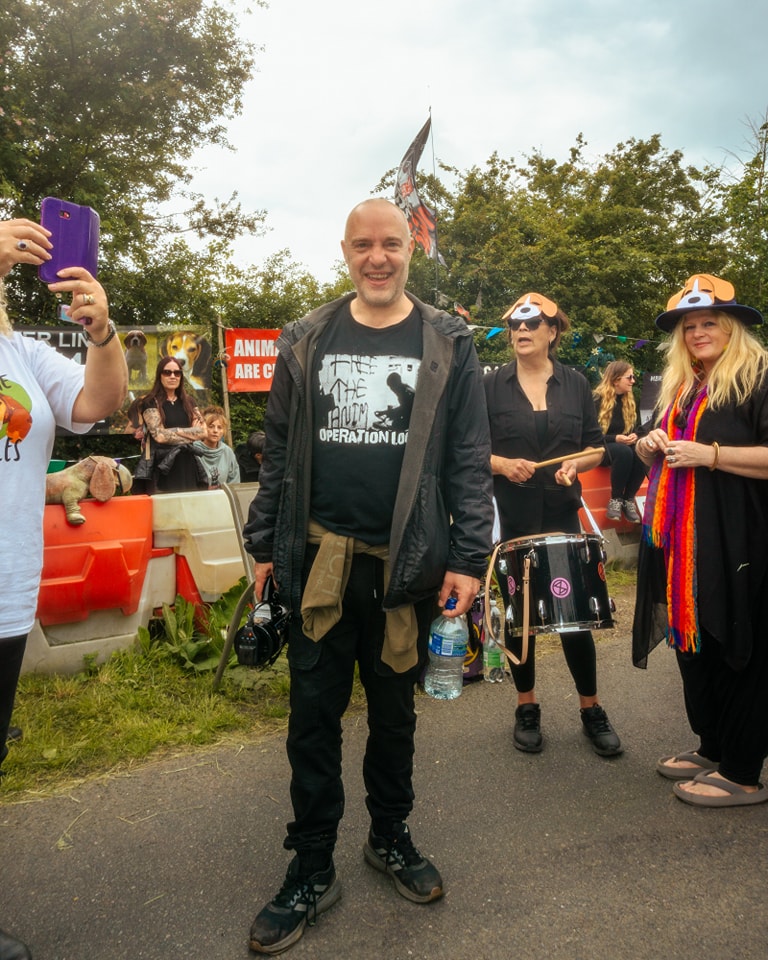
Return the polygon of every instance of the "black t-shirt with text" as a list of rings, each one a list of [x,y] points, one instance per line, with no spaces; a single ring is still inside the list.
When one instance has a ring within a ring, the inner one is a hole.
[[[380,329],[368,327],[355,321],[347,304],[342,307],[321,337],[315,358],[312,395],[314,428],[311,515],[330,531],[346,536],[354,536],[372,545],[383,545],[388,539],[422,352],[421,318],[415,308],[403,322]]]

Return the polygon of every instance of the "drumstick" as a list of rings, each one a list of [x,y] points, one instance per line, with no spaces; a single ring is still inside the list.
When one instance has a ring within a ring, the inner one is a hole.
[[[599,448],[594,448],[590,449],[586,449],[574,454],[569,454],[539,462],[534,464],[534,469],[536,469],[561,463],[570,460],[582,459],[586,457],[591,456],[598,452],[601,452]]]

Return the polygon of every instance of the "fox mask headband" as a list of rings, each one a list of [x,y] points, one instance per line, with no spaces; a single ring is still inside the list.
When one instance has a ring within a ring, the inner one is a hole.
[[[735,290],[731,283],[715,276],[704,274],[696,274],[689,278],[682,290],[673,295],[667,303],[667,309],[656,318],[656,325],[665,332],[671,332],[679,321],[685,314],[698,310],[722,311],[734,316],[747,326],[760,324],[764,321],[761,313],[754,308],[736,303]]]
[[[558,308],[557,304],[538,293],[528,293],[517,300],[502,317],[503,321],[515,320],[524,321],[530,319],[543,319],[551,324],[558,321]]]

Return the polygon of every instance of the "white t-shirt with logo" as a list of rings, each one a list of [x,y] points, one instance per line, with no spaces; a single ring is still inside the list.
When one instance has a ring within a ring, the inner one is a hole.
[[[34,624],[43,558],[43,524],[46,473],[50,459],[57,425],[76,433],[85,433],[93,424],[76,424],[71,420],[74,403],[84,383],[84,367],[60,354],[46,343],[15,332],[10,337],[0,334],[0,486],[4,510],[4,529],[0,543],[0,638],[26,634]]]

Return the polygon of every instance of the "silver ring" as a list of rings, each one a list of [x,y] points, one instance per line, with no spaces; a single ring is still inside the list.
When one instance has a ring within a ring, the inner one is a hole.
[[[24,240],[19,240],[16,244],[16,249],[20,251],[27,251],[29,244]]]
[[[95,297],[90,294],[82,293],[83,305],[91,305],[95,303]]]
[[[677,458],[673,455],[669,455],[667,458],[667,462],[670,463],[675,463]]]

